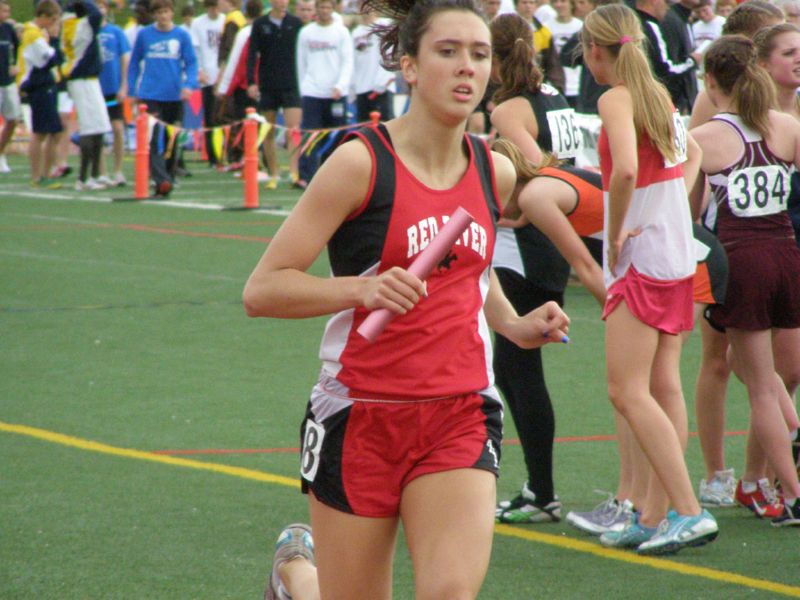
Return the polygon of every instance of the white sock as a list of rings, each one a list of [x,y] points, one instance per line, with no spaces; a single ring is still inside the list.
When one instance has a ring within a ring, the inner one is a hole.
[[[757,483],[752,482],[744,480],[742,480],[742,488],[743,492],[749,494],[755,492],[757,488]]]

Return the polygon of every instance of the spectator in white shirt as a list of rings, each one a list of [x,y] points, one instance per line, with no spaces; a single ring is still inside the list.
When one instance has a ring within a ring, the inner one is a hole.
[[[567,41],[582,28],[582,21],[573,15],[573,0],[552,0],[552,6],[557,16],[546,24],[553,36],[552,40],[553,46],[559,57]],[[564,95],[572,107],[576,108],[579,88],[581,66],[575,67],[564,67]]]
[[[703,53],[710,44],[722,35],[722,28],[725,22],[725,18],[714,14],[712,0],[701,0],[699,4],[694,10],[695,21],[691,24],[695,47],[695,51]]]
[[[201,92],[203,111],[203,123],[206,128],[210,128],[218,124],[217,117],[217,107],[215,99],[215,87],[219,78],[219,46],[225,19],[224,15],[219,12],[217,0],[204,0],[206,13],[194,19],[191,25],[191,34],[192,42],[198,61],[198,80]],[[222,157],[217,157],[213,148],[212,135],[210,129],[206,134],[206,146],[209,165],[215,167]]]
[[[297,52],[298,79],[300,83],[302,118],[302,130],[332,128],[344,125],[346,121],[346,98],[353,70],[353,48],[350,33],[344,25],[334,20],[334,0],[316,0],[317,21],[304,26],[298,37]],[[318,168],[321,157],[313,153],[300,155],[298,183],[301,187],[309,181]]]
[[[393,97],[395,89],[395,75],[382,67],[382,60],[380,50],[380,37],[373,27],[378,21],[378,14],[373,10],[366,10],[362,15],[362,23],[353,29],[351,33],[354,51],[353,58],[353,70],[352,89],[356,97],[357,121],[362,123],[368,121],[373,110],[379,112],[382,120],[389,120],[394,118],[393,109]]]

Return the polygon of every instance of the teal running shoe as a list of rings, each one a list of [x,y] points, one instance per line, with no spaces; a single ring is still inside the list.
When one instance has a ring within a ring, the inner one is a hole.
[[[695,516],[679,515],[674,511],[670,511],[665,519],[661,522],[655,535],[649,540],[641,544],[637,549],[639,554],[648,555],[658,555],[673,554],[687,547],[701,546],[715,540],[719,531],[716,519],[704,508],[701,513]]]
[[[631,512],[624,528],[618,531],[609,531],[600,535],[600,542],[604,547],[621,548],[636,548],[641,544],[649,540],[657,533],[657,527],[647,527],[640,524],[639,519],[639,514],[636,512]]]

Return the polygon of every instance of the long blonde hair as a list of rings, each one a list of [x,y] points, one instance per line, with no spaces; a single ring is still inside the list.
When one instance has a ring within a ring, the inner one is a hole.
[[[541,164],[537,165],[528,159],[519,148],[517,145],[507,138],[499,137],[492,143],[492,150],[493,150],[509,158],[513,165],[517,174],[517,181],[523,184],[540,175],[541,168],[554,167],[562,163],[552,154],[544,151]]]
[[[551,153],[543,153],[541,165],[536,165],[525,156],[516,144],[509,140],[501,137],[495,140],[492,145],[492,149],[510,159],[517,174],[517,185],[523,186],[541,174],[541,169],[558,166],[561,162]],[[503,216],[514,220],[522,214],[517,199],[517,194],[513,194],[503,212]]]
[[[583,43],[591,43],[605,48],[614,59],[615,72],[629,90],[633,101],[633,120],[637,135],[646,133],[652,143],[667,160],[675,161],[677,156],[673,118],[673,107],[670,96],[665,87],[653,77],[648,57],[642,48],[643,36],[639,19],[634,11],[623,4],[611,4],[594,9],[585,19],[582,35]]]

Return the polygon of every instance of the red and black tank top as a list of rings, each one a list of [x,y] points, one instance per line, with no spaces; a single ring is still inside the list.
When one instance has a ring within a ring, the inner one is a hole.
[[[362,129],[350,135],[364,142],[372,158],[372,175],[368,194],[361,206],[336,231],[328,246],[331,268],[335,276],[372,276],[396,266],[407,268],[443,226],[451,215],[460,205],[476,219],[426,281],[428,296],[407,314],[395,317],[373,344],[368,343],[356,331],[369,312],[363,307],[342,311],[331,318],[326,328],[320,351],[324,372],[344,385],[352,397],[406,400],[446,397],[483,390],[491,385],[491,340],[482,309],[487,290],[499,208],[491,155],[485,142],[475,136],[465,135],[463,145],[469,158],[468,165],[460,180],[449,190],[432,189],[417,179],[397,156],[386,128],[381,125]]]

